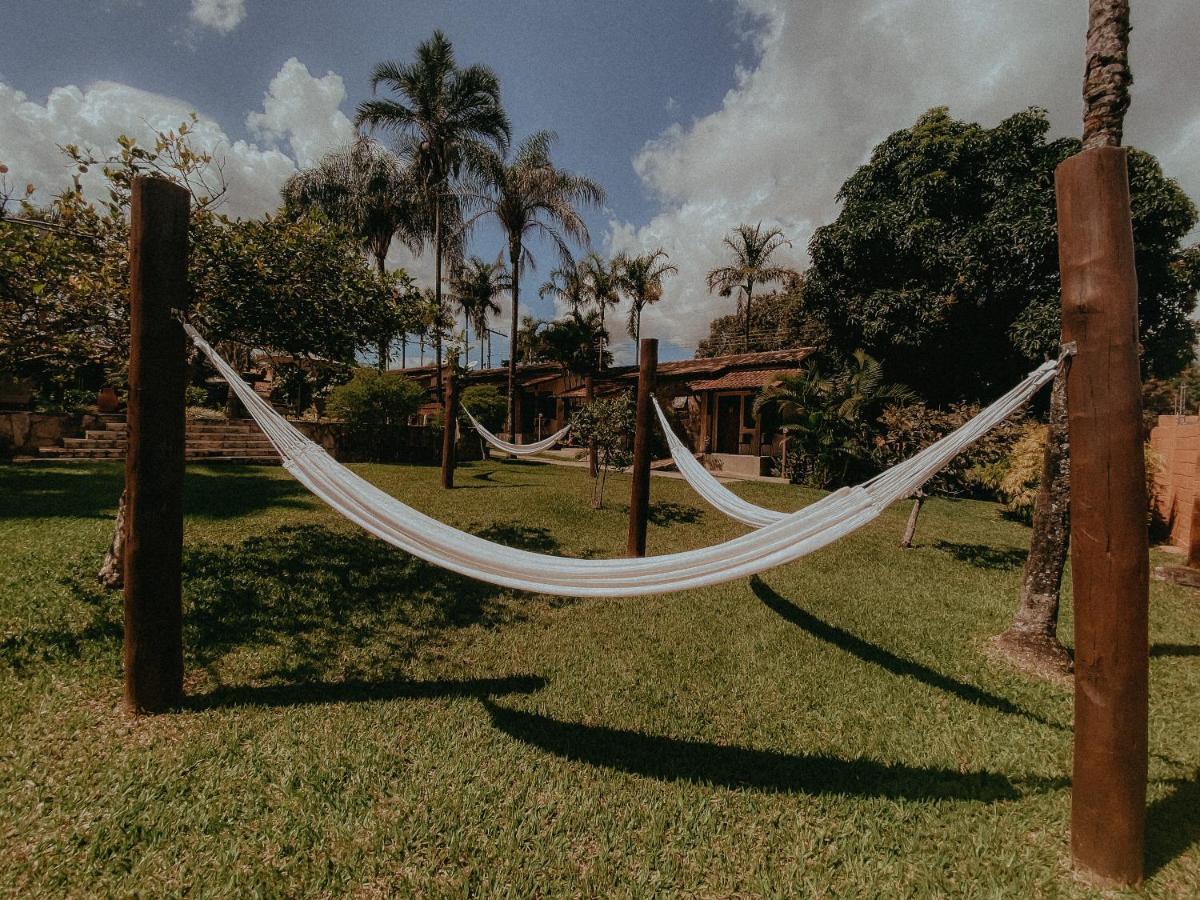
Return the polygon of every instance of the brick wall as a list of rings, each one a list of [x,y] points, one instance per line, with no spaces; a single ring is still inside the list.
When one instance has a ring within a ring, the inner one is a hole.
[[[1187,552],[1191,537],[1192,515],[1198,484],[1197,462],[1200,455],[1200,416],[1181,417],[1171,416],[1159,416],[1158,423],[1151,431],[1150,445],[1161,457],[1161,466],[1154,476],[1155,487],[1153,500],[1157,513],[1170,529],[1170,543]]]

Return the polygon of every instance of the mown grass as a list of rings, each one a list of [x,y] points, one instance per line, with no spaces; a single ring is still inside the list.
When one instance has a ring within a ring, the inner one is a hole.
[[[185,579],[188,702],[178,713],[134,720],[120,712],[120,599],[93,586],[121,483],[117,465],[0,468],[0,889],[12,895],[497,895],[1086,896],[1096,893],[1069,872],[1070,693],[1026,679],[988,661],[983,645],[1008,622],[1028,532],[987,503],[941,500],[928,503],[913,551],[895,547],[906,510],[897,507],[855,537],[760,578],[678,595],[587,602],[516,594],[443,573],[367,537],[318,504],[280,470],[191,467],[188,472]],[[434,468],[359,466],[363,475],[431,515],[507,543],[573,555],[616,555],[624,548],[627,480],[614,478],[606,510],[589,510],[587,474],[575,468],[480,462],[460,469],[457,490],[441,492]],[[1195,896],[1200,884],[1200,607],[1192,593],[1157,583],[1152,586],[1152,716],[1147,896]],[[652,553],[698,546],[741,533],[674,480],[653,480]],[[737,488],[758,503],[789,509],[815,496],[790,487],[754,484]]]

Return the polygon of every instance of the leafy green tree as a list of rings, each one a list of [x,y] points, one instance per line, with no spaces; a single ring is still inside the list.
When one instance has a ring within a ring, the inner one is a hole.
[[[326,407],[329,414],[354,426],[403,425],[416,412],[424,398],[426,392],[417,383],[405,378],[387,374],[368,368],[357,368],[348,382],[333,388],[329,395]]]
[[[716,291],[722,298],[738,293],[738,303],[744,317],[744,335],[743,352],[749,352],[752,315],[751,306],[754,289],[757,285],[782,282],[786,283],[799,277],[794,270],[771,263],[772,257],[782,246],[792,246],[779,228],[769,228],[764,231],[761,222],[755,225],[742,224],[722,240],[734,256],[732,264],[711,270],[706,276],[709,292]]]
[[[986,400],[1008,387],[1046,354],[1058,354],[1060,305],[1053,172],[1059,163],[1080,148],[1078,139],[1046,140],[1049,124],[1043,110],[1032,109],[1013,115],[992,129],[952,119],[943,107],[923,114],[913,127],[889,135],[838,192],[843,208],[835,221],[817,230],[810,244],[811,266],[805,275],[804,304],[827,324],[833,344],[844,351],[862,346],[929,401]],[[1190,318],[1200,283],[1200,252],[1179,246],[1196,221],[1195,207],[1148,153],[1130,152],[1130,178],[1144,362],[1147,373],[1163,376],[1176,372],[1191,359],[1196,329]]]
[[[317,211],[356,237],[375,264],[381,278],[386,277],[386,257],[395,238],[413,252],[418,254],[433,234],[427,205],[421,202],[420,186],[413,174],[397,156],[375,141],[360,136],[351,144],[325,155],[316,167],[292,175],[282,190],[285,207],[291,213]],[[396,307],[387,318],[391,327],[400,329],[381,332],[378,339],[377,360],[380,371],[388,369],[392,337],[397,333],[406,334],[403,327],[418,296],[412,290],[396,291],[392,298]]]
[[[385,62],[375,66],[371,81],[373,91],[385,85],[391,96],[371,98],[358,106],[356,124],[386,130],[397,136],[399,156],[409,161],[422,188],[428,212],[433,221],[433,245],[435,256],[434,296],[437,307],[442,308],[442,269],[446,243],[446,215],[457,216],[458,204],[450,183],[492,153],[504,153],[511,137],[511,127],[500,100],[499,80],[489,68],[479,65],[459,67],[451,44],[442,31],[436,29],[431,38],[418,46],[414,63]],[[441,332],[435,332],[438,395],[441,396]]]
[[[507,402],[503,393],[497,388],[491,385],[471,385],[464,389],[461,396],[461,406],[466,409],[489,430],[495,432],[504,425],[506,413]]]
[[[659,248],[653,251],[638,255],[620,254],[614,261],[614,267],[617,271],[617,282],[619,290],[626,294],[631,302],[627,327],[629,335],[635,341],[635,358],[640,357],[640,331],[642,312],[646,306],[658,302],[663,295],[663,280],[666,276],[678,273],[678,268],[668,262],[669,257],[665,250]]]
[[[788,435],[791,472],[794,481],[824,488],[844,483],[850,475],[861,475],[869,466],[873,451],[872,430],[880,413],[888,404],[907,403],[914,397],[906,387],[885,382],[881,365],[860,349],[847,361],[827,370],[816,360],[808,360],[798,374],[784,377],[780,382],[764,389],[754,403],[756,414],[773,407],[778,413]]]
[[[598,468],[593,490],[592,507],[598,509],[602,508],[604,488],[609,470],[625,468],[632,463],[632,444],[635,422],[635,408],[627,394],[621,393],[613,396],[597,399],[575,412],[571,418],[574,437],[582,443],[594,446],[598,461]]]
[[[484,356],[490,319],[502,311],[496,298],[510,288],[510,280],[502,262],[489,263],[473,255],[451,280],[452,298],[462,312],[464,319],[464,344],[468,326],[473,326],[480,343],[480,368],[484,368]]]
[[[574,373],[584,375],[598,371],[611,364],[612,354],[605,348],[606,338],[598,313],[594,310],[583,312],[572,310],[567,316],[550,322],[538,335],[541,357],[561,364]]]
[[[827,328],[804,308],[801,291],[798,283],[796,289],[777,290],[763,295],[755,305],[751,317],[751,330],[748,352],[759,352],[808,347],[824,348],[829,344]],[[729,314],[712,319],[708,336],[699,341],[696,352],[696,358],[714,357],[747,351],[744,333],[745,317],[735,314]]]
[[[550,131],[533,133],[519,144],[510,160],[501,152],[488,151],[478,156],[476,170],[467,180],[461,197],[469,214],[467,226],[489,217],[500,226],[506,236],[511,284],[511,311],[508,383],[510,434],[515,427],[520,289],[520,275],[534,264],[526,245],[530,237],[537,235],[550,242],[557,251],[564,266],[573,261],[568,242],[587,243],[590,233],[577,207],[602,204],[604,197],[603,189],[590,179],[556,168],[551,158],[549,149],[556,136]]]

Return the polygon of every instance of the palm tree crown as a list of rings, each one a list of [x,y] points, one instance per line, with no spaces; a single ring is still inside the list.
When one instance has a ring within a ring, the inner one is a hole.
[[[659,248],[651,252],[633,256],[622,253],[614,261],[614,267],[617,271],[617,282],[619,289],[629,297],[631,305],[627,327],[629,335],[635,341],[635,354],[640,355],[640,329],[642,312],[645,307],[661,299],[663,290],[663,280],[667,275],[678,273],[677,267],[668,262],[669,257],[664,249]]]
[[[744,333],[745,351],[750,349],[750,309],[754,287],[759,284],[786,281],[799,276],[793,269],[771,264],[771,257],[782,246],[792,246],[779,228],[771,228],[764,231],[761,222],[756,225],[742,224],[722,241],[733,253],[733,264],[711,270],[706,277],[709,291],[716,291],[721,297],[727,297],[740,290],[739,306],[744,298],[745,329]]]
[[[391,96],[367,99],[357,108],[356,125],[394,132],[399,154],[409,162],[416,178],[420,181],[433,224],[433,241],[435,256],[435,302],[441,306],[446,205],[458,208],[447,182],[472,168],[474,161],[494,152],[505,152],[511,137],[511,127],[500,101],[499,79],[489,68],[479,65],[458,67],[450,40],[439,30],[417,48],[416,60],[411,63],[383,62],[374,68],[371,80],[373,92],[385,86]],[[438,391],[441,395],[441,338],[435,335]]]
[[[520,275],[534,263],[526,245],[528,238],[536,235],[548,240],[557,250],[564,267],[572,262],[568,240],[585,245],[591,237],[578,208],[585,205],[600,205],[605,197],[602,188],[591,179],[555,168],[550,155],[550,147],[556,136],[552,132],[540,131],[521,142],[510,159],[498,152],[488,151],[476,159],[475,171],[466,176],[460,196],[468,212],[467,227],[486,217],[494,219],[504,230],[508,245],[512,303],[511,342],[509,361],[509,434],[515,433],[516,373]]]
[[[484,347],[491,317],[500,313],[501,308],[495,297],[510,288],[508,275],[502,263],[498,262],[489,263],[473,255],[451,280],[452,296],[464,316],[464,324],[474,328],[480,344],[480,368],[484,366]]]

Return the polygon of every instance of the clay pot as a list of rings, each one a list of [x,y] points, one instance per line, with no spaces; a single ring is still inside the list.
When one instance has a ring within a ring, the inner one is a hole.
[[[98,393],[96,401],[98,409],[102,413],[114,413],[118,411],[120,404],[115,388],[110,386],[102,388]]]

